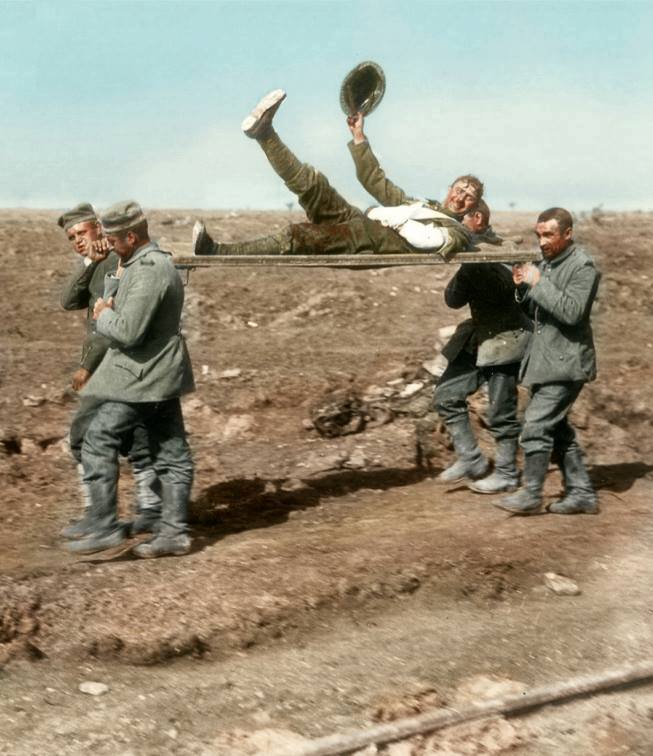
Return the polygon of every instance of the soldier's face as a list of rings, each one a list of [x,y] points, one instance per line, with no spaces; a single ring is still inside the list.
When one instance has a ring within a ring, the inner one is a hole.
[[[572,241],[573,229],[569,228],[562,233],[557,220],[552,219],[548,221],[537,223],[535,227],[535,233],[538,239],[539,246],[543,256],[547,260],[553,259],[567,248]]]
[[[483,232],[487,226],[483,213],[476,211],[466,213],[462,221],[463,224],[473,233],[477,234]]]
[[[102,237],[100,225],[93,221],[83,221],[69,228],[66,233],[69,240],[75,251],[82,256],[86,256],[91,242],[95,241]]]
[[[137,245],[134,243],[135,236],[132,232],[128,232],[123,236],[109,234],[105,235],[110,247],[118,256],[123,261],[127,261],[135,250]]]
[[[456,181],[449,189],[446,197],[444,203],[445,208],[458,214],[463,214],[475,207],[478,202],[478,192],[476,188],[466,181]]]

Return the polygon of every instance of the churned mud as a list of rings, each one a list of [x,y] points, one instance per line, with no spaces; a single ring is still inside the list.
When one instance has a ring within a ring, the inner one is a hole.
[[[2,211],[0,215],[2,358],[0,408],[0,753],[211,754],[290,753],[309,738],[608,669],[652,659],[653,435],[652,215],[605,215],[580,220],[576,235],[595,252],[603,277],[594,319],[600,375],[583,393],[573,414],[600,497],[599,516],[512,518],[463,486],[441,487],[433,478],[451,458],[447,437],[428,407],[446,333],[467,314],[446,309],[441,295],[455,265],[366,271],[238,268],[194,271],[189,275],[185,326],[199,390],[183,401],[197,467],[191,509],[194,549],[187,557],[144,561],[132,558],[130,548],[79,558],[63,551],[58,531],[80,509],[76,475],[64,441],[77,398],[67,386],[83,339],[83,315],[61,311],[57,298],[74,260],[50,212]],[[652,688],[643,686],[507,719],[498,717],[377,750],[393,754],[649,754],[653,740]],[[301,217],[277,213],[212,212],[201,215],[216,238],[239,240]],[[163,247],[189,241],[194,212],[155,211],[151,228]],[[497,214],[495,229],[529,238],[530,215]],[[577,595],[556,595],[544,582],[551,571],[575,582]],[[487,452],[493,448],[483,422],[483,393],[473,399],[473,418]],[[128,465],[123,466],[120,507],[127,516],[133,496]],[[559,474],[551,468],[545,493],[552,498],[560,491]],[[83,693],[79,685],[103,683],[101,695]]]

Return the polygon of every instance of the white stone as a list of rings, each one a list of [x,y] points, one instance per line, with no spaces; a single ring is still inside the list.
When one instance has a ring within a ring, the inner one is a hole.
[[[449,339],[455,331],[457,327],[456,325],[448,325],[450,326],[445,326],[438,329],[438,335],[440,339],[445,340]]]
[[[237,377],[241,375],[242,370],[238,368],[232,368],[224,370],[219,374],[219,378],[224,379],[229,379]]]
[[[104,683],[93,681],[85,681],[79,684],[79,688],[80,692],[94,696],[99,696],[107,693],[110,689],[108,685]]]
[[[559,595],[577,595],[581,593],[581,591],[577,584],[572,580],[568,578],[553,572],[549,572],[544,574],[544,581],[546,586],[555,593]]]
[[[405,386],[403,390],[399,394],[399,398],[407,398],[415,394],[421,390],[424,386],[424,382],[412,382]]]
[[[443,355],[439,354],[435,358],[423,362],[422,367],[435,377],[440,377],[444,372],[448,364],[448,362]]]

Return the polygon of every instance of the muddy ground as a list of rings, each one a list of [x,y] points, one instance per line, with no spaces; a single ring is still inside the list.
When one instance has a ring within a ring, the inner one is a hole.
[[[446,436],[426,410],[447,329],[466,315],[446,309],[441,295],[454,265],[369,271],[235,268],[192,272],[187,289],[185,326],[199,390],[183,402],[197,467],[191,508],[194,549],[188,557],[140,561],[128,550],[74,558],[61,548],[58,531],[79,509],[79,495],[64,436],[77,399],[68,387],[83,337],[84,314],[61,311],[57,298],[74,259],[50,212],[0,211],[2,358],[0,409],[0,667],[0,753],[209,754],[288,753],[304,739],[574,677],[652,660],[653,434],[652,214],[641,213],[580,219],[576,236],[592,248],[604,275],[594,318],[600,378],[585,389],[573,413],[601,500],[599,516],[514,518],[461,486],[442,488],[433,478],[452,458]],[[391,747],[390,754],[649,754],[653,743],[653,690],[642,686],[508,719],[497,718]],[[248,238],[300,216],[282,213],[202,212],[209,229],[222,239]],[[151,230],[162,246],[188,241],[195,212],[155,211]],[[311,422],[347,399],[353,410],[348,435],[324,439]],[[493,225],[499,232],[529,236],[532,215],[498,214]],[[577,596],[556,595],[543,582],[547,571],[568,576],[580,587]],[[474,399],[473,412],[485,449],[493,448],[482,422],[483,394]],[[128,465],[123,466],[121,508],[127,515],[133,493]],[[109,690],[98,697],[81,693],[79,684],[102,681]],[[559,475],[551,468],[546,496],[560,492]]]

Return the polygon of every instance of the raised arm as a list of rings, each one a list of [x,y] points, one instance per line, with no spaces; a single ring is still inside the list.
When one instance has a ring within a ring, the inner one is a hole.
[[[348,146],[355,165],[358,180],[370,195],[383,206],[397,206],[413,200],[403,190],[387,178],[371,148],[364,134],[364,116],[360,113],[347,117],[347,123],[353,137]]]

